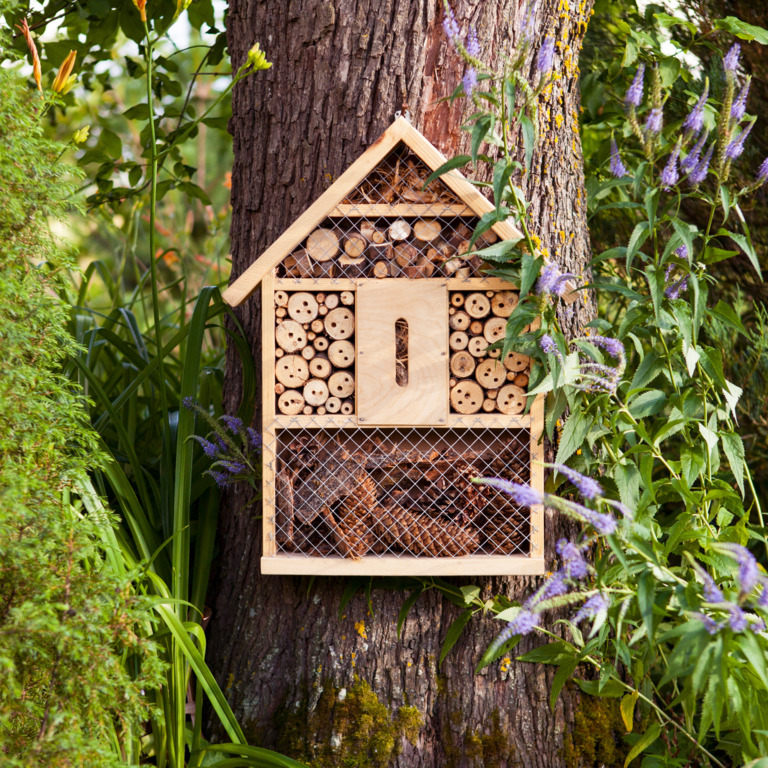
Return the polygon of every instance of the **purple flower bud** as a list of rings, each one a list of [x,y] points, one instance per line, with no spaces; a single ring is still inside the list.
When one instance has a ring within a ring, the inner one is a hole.
[[[555,263],[547,260],[544,265],[537,282],[536,291],[539,295],[543,295],[552,293],[557,281],[561,276],[561,272]]]
[[[480,47],[476,30],[473,26],[469,31],[465,47],[468,54],[474,58],[478,58],[480,54]]]
[[[734,101],[731,108],[731,117],[738,122],[743,118],[746,112],[746,106],[750,85],[749,78],[743,86],[738,96]]]
[[[573,624],[578,624],[585,619],[596,616],[600,612],[608,609],[609,603],[606,597],[600,593],[598,593],[589,598],[583,605],[576,614],[573,620]]]
[[[740,594],[745,595],[751,593],[758,584],[760,580],[759,570],[756,559],[746,547],[733,543],[722,544],[722,546],[737,563],[739,567],[739,572],[738,576],[740,585]]]
[[[613,176],[617,178],[621,178],[628,175],[627,170],[623,163],[616,143],[614,139],[611,140],[610,165],[610,170]]]
[[[555,354],[559,351],[557,346],[553,338],[548,334],[544,334],[541,338],[539,343],[541,348],[545,353],[550,354]]]
[[[733,160],[738,158],[743,152],[745,141],[751,131],[754,124],[751,123],[734,139],[726,146],[725,154],[727,158]]]
[[[618,360],[625,360],[625,352],[623,344],[619,340],[598,335],[582,337],[595,346],[599,347]]]
[[[535,35],[535,24],[536,2],[535,0],[528,0],[525,10],[521,27],[521,31],[524,43],[529,45],[533,42]]]
[[[700,132],[703,128],[704,110],[708,97],[708,86],[682,124],[682,129],[696,133]]]
[[[724,69],[727,77],[731,77],[736,73],[739,64],[740,50],[740,45],[735,42],[724,57],[723,62]]]
[[[216,458],[219,452],[219,450],[216,445],[206,439],[199,436],[193,435],[192,438],[198,442],[203,449],[206,456],[210,458]]]
[[[182,399],[182,406],[188,410],[195,410],[196,401],[191,396],[187,396]]]
[[[633,80],[625,95],[625,103],[629,106],[635,107],[639,106],[642,101],[643,95],[643,84],[645,65],[641,63],[638,68]]]
[[[663,123],[663,113],[661,108],[653,108],[648,115],[645,125],[646,130],[652,133],[658,133],[661,131]]]
[[[670,286],[665,289],[665,296],[672,301],[678,299],[683,292],[688,288],[688,275],[685,275],[684,277],[675,282]]]
[[[684,244],[675,249],[675,254],[681,259],[687,259],[689,255],[687,246]]]
[[[569,578],[576,580],[584,579],[588,574],[588,565],[584,557],[582,548],[575,544],[563,538],[556,543],[556,550],[558,554],[562,559],[564,563],[564,570]]]
[[[520,484],[500,478],[473,478],[473,482],[495,488],[511,496],[517,504],[527,507],[544,503],[544,495],[527,485]]]
[[[689,180],[692,185],[697,185],[705,180],[709,170],[709,165],[713,154],[714,144],[711,144],[705,155],[704,155],[691,172],[689,176]]]
[[[246,430],[250,446],[253,448],[261,448],[263,441],[261,434],[254,429],[249,426]]]
[[[524,607],[508,624],[507,629],[509,636],[516,635],[526,635],[531,633],[535,628],[539,626],[540,620],[540,614],[534,612]]]
[[[552,294],[562,298],[569,286],[570,280],[578,280],[578,276],[573,273],[563,273],[556,280],[552,288]]]
[[[759,633],[765,631],[766,627],[765,621],[761,618],[753,614],[747,614],[747,618],[749,622],[749,629],[755,633]]]
[[[534,605],[543,600],[562,595],[567,594],[569,590],[568,586],[565,582],[565,578],[566,574],[562,571],[555,571],[547,580],[544,585],[537,594],[531,605]]]
[[[539,73],[545,75],[551,70],[553,63],[555,47],[555,42],[553,36],[547,36],[544,41],[539,50],[537,58],[536,67]]]
[[[765,579],[761,579],[762,586],[762,590],[758,596],[757,603],[758,607],[768,611],[768,583]]]
[[[588,500],[594,500],[603,496],[603,490],[598,482],[591,478],[586,476],[571,468],[562,464],[555,464],[551,467],[557,472],[564,475],[578,490],[583,497]]]
[[[239,432],[242,428],[243,424],[242,420],[238,417],[231,416],[225,414],[220,417],[220,419],[226,426],[229,430],[235,433]]]
[[[473,67],[468,67],[465,73],[462,81],[464,93],[468,98],[472,96],[477,86],[478,79],[477,74],[477,70]]]
[[[732,603],[729,607],[729,618],[728,622],[731,629],[735,632],[742,632],[747,628],[748,624],[746,615],[740,607]]]
[[[213,470],[208,470],[207,473],[213,478],[216,483],[218,487],[222,488],[228,485],[230,481],[228,475],[224,473]]]
[[[218,464],[226,469],[227,472],[233,475],[243,474],[248,471],[248,467],[241,462],[229,460],[223,460],[218,462]]]
[[[667,191],[679,181],[679,174],[677,166],[678,158],[680,151],[680,144],[678,143],[671,154],[667,163],[660,176],[661,185]]]
[[[446,2],[445,7],[445,16],[443,20],[443,28],[449,41],[454,42],[458,40],[460,36],[460,30],[451,7]]]
[[[692,615],[704,624],[706,631],[711,635],[717,634],[723,625],[717,622],[705,613],[696,613]]]
[[[694,169],[699,161],[701,151],[708,137],[708,133],[706,133],[701,135],[701,136],[685,158],[680,163],[680,167],[684,172],[689,173]]]
[[[756,180],[758,184],[763,184],[768,178],[768,157],[766,157],[761,164],[759,168],[757,173]]]
[[[723,594],[707,571],[699,566],[695,566],[696,571],[702,580],[703,582],[703,594],[705,601],[712,603],[721,603],[726,601]]]

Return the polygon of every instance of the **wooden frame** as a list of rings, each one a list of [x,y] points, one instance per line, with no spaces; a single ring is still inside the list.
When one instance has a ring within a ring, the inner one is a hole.
[[[394,277],[381,281],[366,278],[334,277],[278,277],[276,269],[324,220],[450,218],[479,217],[493,210],[493,205],[456,170],[443,175],[440,180],[459,200],[433,203],[354,203],[342,202],[401,142],[433,172],[446,160],[406,119],[399,118],[222,294],[233,307],[243,303],[261,283],[262,297],[263,487],[263,554],[260,565],[264,574],[404,576],[534,575],[544,573],[544,507],[531,507],[526,518],[527,555],[477,554],[443,557],[420,554],[368,554],[359,559],[303,553],[288,554],[278,546],[278,514],[285,514],[277,504],[278,493],[283,498],[278,470],[292,439],[306,430],[342,429],[352,436],[359,430],[381,435],[383,429],[401,433],[406,445],[414,437],[409,429],[431,429],[429,449],[441,445],[440,431],[454,431],[451,439],[470,441],[474,437],[459,430],[473,430],[505,440],[514,437],[521,462],[528,461],[529,483],[541,493],[544,486],[543,449],[544,397],[535,397],[528,412],[510,416],[497,412],[455,413],[448,394],[450,328],[441,322],[439,334],[431,343],[445,350],[440,360],[432,360],[429,377],[440,367],[444,372],[445,386],[436,388],[436,396],[446,404],[434,411],[434,418],[413,416],[412,409],[394,407],[366,411],[387,414],[374,423],[365,423],[360,411],[361,367],[368,358],[360,357],[361,326],[356,323],[354,335],[356,392],[354,414],[314,412],[309,408],[295,416],[277,412],[275,382],[277,349],[274,329],[286,312],[275,307],[275,292],[355,292],[355,308],[358,312],[361,286],[407,280],[410,286],[439,286],[448,300],[452,292],[506,291],[512,288],[507,281],[491,276],[456,277],[438,276],[421,281]],[[421,328],[430,312],[417,312],[412,295],[397,297],[383,291],[405,320]],[[493,231],[502,239],[520,239],[521,233],[506,221],[493,226]],[[483,397],[496,398],[484,383]],[[366,348],[376,357],[376,340]],[[389,335],[381,345],[392,346]],[[375,389],[369,399],[376,401]]]

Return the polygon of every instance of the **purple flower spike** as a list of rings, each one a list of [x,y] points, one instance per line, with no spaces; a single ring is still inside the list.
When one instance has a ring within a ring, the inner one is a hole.
[[[592,526],[599,535],[612,535],[616,530],[617,526],[616,519],[610,514],[597,512],[575,502],[567,502],[567,508],[580,517],[588,524]]]
[[[755,633],[759,633],[765,631],[766,627],[765,621],[759,617],[758,617],[753,614],[748,614],[747,618],[749,622],[749,629]]]
[[[707,571],[699,566],[696,566],[696,571],[703,581],[703,595],[706,602],[715,603],[721,603],[726,601],[723,594]]]
[[[746,112],[746,104],[750,86],[750,82],[748,79],[743,86],[738,96],[734,101],[731,108],[731,117],[738,122],[743,118]]]
[[[584,339],[607,352],[613,357],[619,360],[625,360],[625,354],[624,345],[619,340],[598,335],[583,337]]]
[[[557,346],[553,338],[548,334],[546,334],[541,337],[540,342],[540,346],[543,351],[547,354],[555,354],[559,351]]]
[[[537,283],[536,290],[539,295],[549,294],[553,292],[554,287],[561,275],[560,271],[555,263],[550,261],[546,261],[542,269]]]
[[[709,616],[703,613],[697,613],[693,616],[703,623],[706,630],[711,636],[717,634],[723,625],[717,622]]]
[[[540,620],[540,614],[534,612],[524,607],[509,623],[507,629],[510,635],[526,635],[531,633],[535,628],[539,626]]]
[[[549,577],[542,588],[537,595],[533,604],[549,599],[553,597],[560,596],[568,593],[569,589],[565,581],[566,574],[562,570],[558,570]]]
[[[756,180],[758,184],[763,184],[768,178],[768,157],[763,160],[760,166],[757,173]]]
[[[707,87],[689,114],[684,121],[682,125],[683,130],[689,131],[693,133],[698,133],[703,129],[704,108],[708,98],[708,85]]]
[[[469,31],[465,47],[468,54],[474,58],[478,58],[480,54],[480,47],[476,30],[473,26]]]
[[[667,163],[660,176],[661,185],[667,191],[679,181],[679,174],[677,164],[680,151],[680,144],[678,143],[671,154]]]
[[[219,450],[217,446],[204,438],[198,436],[192,435],[193,439],[197,441],[203,449],[206,456],[210,458],[216,458],[219,452]]]
[[[212,470],[208,470],[207,473],[213,478],[216,483],[218,487],[222,488],[229,484],[229,476],[225,473]]]
[[[751,131],[754,124],[752,123],[733,140],[726,146],[725,154],[727,158],[733,160],[738,158],[743,152],[745,141]]]
[[[555,47],[555,42],[553,36],[547,36],[538,53],[536,67],[539,73],[546,75],[551,69],[553,64]]]
[[[564,570],[569,578],[576,580],[584,579],[588,574],[588,565],[584,557],[582,548],[562,537],[556,544],[556,550],[558,554],[562,559],[564,563]]]
[[[740,594],[745,595],[751,593],[758,584],[760,580],[759,570],[756,559],[746,547],[733,543],[722,544],[722,546],[737,563],[739,567],[739,574]]]
[[[528,0],[524,14],[521,30],[524,43],[528,45],[532,43],[536,33],[535,24],[536,4],[536,0]]]
[[[705,180],[709,170],[709,166],[713,153],[714,145],[711,144],[706,154],[701,159],[696,166],[691,172],[689,178],[691,184],[696,185],[704,181]]]
[[[194,410],[196,403],[193,397],[187,396],[182,399],[182,406],[188,410]]]
[[[693,146],[688,154],[680,163],[681,168],[684,172],[689,173],[695,168],[699,161],[701,151],[708,137],[708,132],[702,135],[694,146]]]
[[[254,429],[249,426],[246,431],[248,437],[249,443],[252,448],[261,448],[263,440],[261,434]]]
[[[473,482],[478,484],[490,486],[507,494],[512,497],[517,504],[527,507],[544,503],[544,495],[529,486],[512,482],[501,478],[473,478]]]
[[[609,603],[606,597],[599,593],[589,598],[578,611],[573,620],[573,624],[578,624],[585,619],[596,616],[599,612],[607,610]]]
[[[740,50],[740,46],[738,43],[734,43],[724,57],[723,64],[727,77],[732,77],[736,73],[739,64]]]
[[[230,431],[237,433],[242,429],[243,425],[242,420],[238,417],[231,416],[225,414],[220,417],[220,419],[226,426]]]
[[[640,64],[632,82],[625,95],[625,103],[629,106],[635,107],[639,106],[642,101],[643,95],[643,83],[645,67],[645,64]]]
[[[463,88],[466,97],[470,98],[476,89],[478,80],[477,71],[474,67],[469,67],[466,71],[462,80]]]
[[[738,606],[732,603],[729,608],[729,617],[728,622],[731,629],[735,632],[742,632],[747,628],[748,624],[747,617],[743,610]]]
[[[649,114],[645,124],[645,129],[652,133],[658,133],[661,131],[663,123],[663,113],[661,108],[653,108]]]
[[[665,289],[665,295],[668,299],[673,300],[678,299],[683,292],[688,288],[688,274]]]
[[[675,249],[675,254],[681,259],[687,259],[689,255],[687,246],[684,244]]]
[[[450,6],[446,2],[445,7],[445,16],[443,20],[443,27],[448,40],[455,43],[460,37],[460,29],[453,12]]]
[[[233,475],[244,474],[249,469],[246,465],[241,462],[239,462],[228,460],[224,460],[224,461],[217,462],[228,471],[227,472]]]
[[[611,141],[610,166],[610,170],[613,176],[617,178],[621,178],[628,175],[627,170],[623,163],[616,143],[613,138]]]
[[[588,500],[594,500],[603,496],[603,490],[599,483],[592,478],[586,476],[567,466],[560,464],[555,464],[551,467],[559,473],[564,475],[578,490],[583,497]]]

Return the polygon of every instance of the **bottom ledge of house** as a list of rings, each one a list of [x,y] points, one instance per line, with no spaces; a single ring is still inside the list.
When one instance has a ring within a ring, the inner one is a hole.
[[[357,560],[340,557],[316,557],[300,555],[283,554],[261,558],[261,574],[312,575],[328,576],[347,575],[390,576],[394,575],[427,576],[471,575],[478,576],[507,575],[535,575],[545,573],[545,563],[542,557],[491,555],[475,555],[451,558],[440,558],[397,556],[370,556]]]

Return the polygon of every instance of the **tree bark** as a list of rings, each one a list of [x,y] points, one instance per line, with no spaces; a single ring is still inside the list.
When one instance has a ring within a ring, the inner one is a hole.
[[[398,639],[395,625],[407,593],[374,585],[368,600],[363,589],[339,612],[347,580],[260,576],[260,527],[251,510],[243,512],[247,492],[227,494],[221,510],[219,570],[211,591],[210,662],[251,742],[281,749],[315,765],[332,765],[359,733],[374,744],[350,705],[355,690],[360,704],[364,683],[391,715],[395,750],[352,764],[434,768],[448,766],[561,766],[562,733],[573,712],[573,701],[566,693],[552,715],[548,705],[551,674],[543,667],[505,662],[474,676],[475,665],[501,625],[479,616],[470,623],[440,668],[437,662],[446,631],[460,611],[434,591],[426,592],[411,609]],[[415,125],[448,156],[466,149],[467,135],[458,129],[469,108],[462,100],[452,105],[439,99],[450,94],[463,73],[463,63],[447,43],[442,29],[443,9],[438,0],[333,0],[328,2],[232,0],[228,20],[229,46],[236,68],[256,41],[260,41],[274,67],[239,85],[234,94],[231,126],[236,154],[232,177],[232,273],[235,278],[388,126],[397,110],[408,110]],[[542,246],[563,265],[578,273],[584,269],[589,251],[578,120],[578,56],[592,1],[584,0],[569,12],[560,0],[541,0],[537,15],[538,38],[530,57],[550,33],[558,40],[554,84],[541,101],[541,140],[526,187]],[[459,1],[452,5],[463,32],[475,24],[485,60],[494,62],[519,39],[524,4],[521,0]],[[535,583],[531,578],[475,579],[485,597],[504,592],[512,598],[524,596]],[[255,294],[236,312],[259,358],[260,306]],[[225,408],[234,413],[241,396],[239,364],[233,348],[228,351]],[[423,721],[414,745],[404,739],[394,716],[403,705],[415,707]],[[580,300],[567,320],[574,331],[591,315],[592,307]],[[559,523],[548,518],[546,537],[553,543]]]

